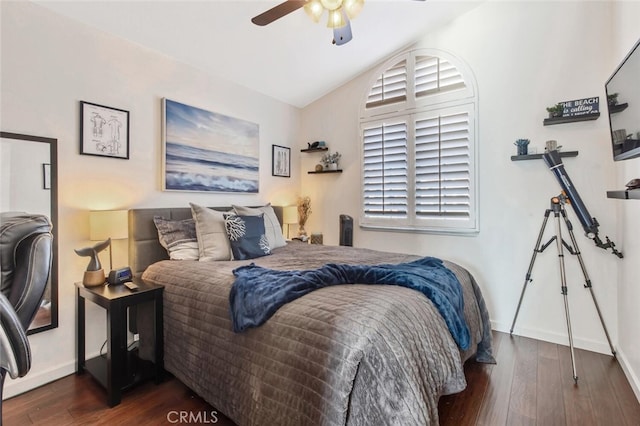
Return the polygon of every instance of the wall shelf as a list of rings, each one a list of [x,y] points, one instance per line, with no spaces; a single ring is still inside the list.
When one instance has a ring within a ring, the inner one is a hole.
[[[318,152],[327,151],[328,149],[328,147],[320,147],[318,148],[313,148],[301,149],[301,152],[305,153]]]
[[[636,189],[626,190],[607,191],[607,198],[624,199],[636,199],[640,200],[640,188]]]
[[[313,171],[308,171],[308,174],[317,174],[334,173],[341,173],[344,171],[340,169],[337,170],[331,170]]]
[[[511,156],[511,161],[518,161],[529,160],[542,159],[543,155],[544,154],[529,154],[527,155],[519,155]],[[564,152],[560,152],[560,157],[574,157],[578,156],[578,151],[568,151]]]
[[[620,112],[624,110],[628,107],[628,103],[622,103],[624,104],[619,104],[609,107],[610,114],[611,113],[616,113]]]
[[[599,111],[598,113],[587,114],[579,116],[564,117],[550,118],[544,119],[543,123],[545,126],[550,125],[561,124],[566,123],[583,121],[596,120],[600,115]]]

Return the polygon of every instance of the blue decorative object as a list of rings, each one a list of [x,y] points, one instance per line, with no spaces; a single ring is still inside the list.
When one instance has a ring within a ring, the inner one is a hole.
[[[242,260],[251,259],[264,256],[271,254],[270,246],[266,235],[263,215],[257,216],[243,216],[230,214],[232,215],[225,215],[225,228],[230,244],[234,260]]]
[[[517,155],[527,155],[528,151],[528,146],[530,142],[528,139],[519,139],[513,144],[517,146]]]

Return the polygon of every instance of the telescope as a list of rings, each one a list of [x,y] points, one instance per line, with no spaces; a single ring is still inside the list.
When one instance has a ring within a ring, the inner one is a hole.
[[[561,294],[563,295],[571,358],[573,377],[576,384],[578,379],[575,362],[573,341],[569,311],[568,294],[564,256],[564,246],[573,255],[577,256],[585,281],[584,287],[589,290],[612,353],[615,357],[616,353],[597,302],[587,270],[573,232],[573,226],[566,216],[565,203],[571,204],[584,229],[586,236],[594,241],[597,247],[604,249],[611,249],[613,254],[622,259],[622,253],[616,250],[614,243],[606,236],[606,242],[602,242],[598,235],[599,222],[590,215],[576,188],[567,174],[558,151],[551,150],[543,154],[543,159],[555,176],[562,189],[561,194],[551,198],[551,207],[545,211],[544,218],[532,256],[511,328],[509,334],[513,332],[527,286],[532,280],[531,276],[537,254],[542,252],[555,240],[560,268]],[[547,222],[552,212],[556,222],[556,235],[544,244],[541,244]],[[563,219],[570,237],[571,245],[564,240],[562,236],[561,225]]]
[[[622,259],[623,254],[616,249],[614,244],[607,235],[605,243],[599,238],[598,231],[599,224],[596,218],[591,216],[565,169],[558,151],[553,150],[543,154],[543,159],[558,181],[562,189],[563,193],[561,197],[562,201],[566,201],[572,206],[575,213],[583,227],[585,234],[588,238],[593,240],[596,246],[606,250],[610,248],[613,254]]]

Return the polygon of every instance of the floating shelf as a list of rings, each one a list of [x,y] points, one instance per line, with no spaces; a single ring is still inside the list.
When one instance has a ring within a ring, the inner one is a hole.
[[[333,173],[341,173],[344,171],[340,169],[337,170],[331,170],[313,171],[308,171],[308,174],[316,174]]]
[[[618,104],[614,106],[609,107],[609,112],[612,113],[616,113],[620,112],[624,110],[628,107],[628,103],[624,103],[622,104]]]
[[[529,154],[527,155],[519,155],[511,156],[511,161],[518,161],[529,160],[542,159],[543,155],[544,154]],[[564,152],[560,152],[560,157],[574,157],[578,156],[578,151],[568,151]]]
[[[550,125],[560,124],[572,122],[595,120],[600,116],[600,112],[597,113],[587,114],[579,116],[565,117],[550,118],[544,119],[543,123],[545,126]]]
[[[312,152],[316,152],[327,151],[328,149],[328,147],[321,147],[317,148],[313,148],[301,149],[301,152],[308,153]]]
[[[640,188],[637,189],[625,190],[607,191],[607,198],[626,199],[640,199]]]

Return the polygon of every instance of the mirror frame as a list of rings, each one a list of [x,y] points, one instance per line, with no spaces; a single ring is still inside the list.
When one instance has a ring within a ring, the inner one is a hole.
[[[51,195],[50,218],[52,225],[53,244],[52,251],[53,255],[52,260],[52,265],[50,277],[51,295],[51,320],[49,324],[33,328],[30,327],[27,332],[28,335],[52,329],[57,328],[59,319],[58,314],[59,303],[58,296],[58,192],[57,179],[58,175],[57,160],[57,139],[23,134],[0,131],[0,138],[10,139],[49,144],[49,149],[51,169],[51,188],[50,197]]]

